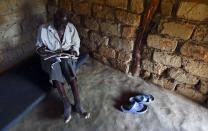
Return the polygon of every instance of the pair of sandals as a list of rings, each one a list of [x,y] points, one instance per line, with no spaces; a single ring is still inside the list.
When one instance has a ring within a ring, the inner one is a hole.
[[[141,114],[145,113],[148,109],[147,105],[145,104],[148,104],[152,102],[153,100],[154,102],[154,97],[152,95],[148,94],[142,94],[144,95],[139,95],[132,97],[129,98],[129,100],[130,104],[126,105],[122,105],[121,108],[122,111],[126,113],[137,114]]]

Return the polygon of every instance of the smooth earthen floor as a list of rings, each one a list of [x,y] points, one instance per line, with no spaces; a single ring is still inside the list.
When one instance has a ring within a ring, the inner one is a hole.
[[[137,78],[131,78],[124,74],[109,67],[103,65],[94,60],[89,60],[86,64],[82,66],[78,73],[78,80],[82,102],[86,109],[91,112],[91,118],[87,120],[80,119],[74,112],[72,115],[72,120],[67,124],[64,123],[62,118],[63,108],[60,99],[56,90],[53,90],[43,102],[36,108],[21,120],[16,126],[11,129],[11,131],[128,131],[199,131],[208,131],[208,110],[205,108],[183,97],[149,83],[147,83],[141,79]],[[126,114],[118,110],[121,104],[128,103],[128,98],[140,93],[146,93],[151,94],[155,97],[155,101],[148,106],[148,110],[145,114],[139,115]],[[72,102],[73,98],[70,91],[69,94]]]

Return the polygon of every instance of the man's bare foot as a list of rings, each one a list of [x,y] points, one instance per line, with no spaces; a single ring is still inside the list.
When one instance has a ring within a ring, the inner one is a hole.
[[[78,106],[76,107],[75,105],[75,109],[78,114],[81,118],[88,119],[90,118],[90,113],[85,111],[83,107],[82,106]]]
[[[71,115],[68,116],[64,118],[65,123],[68,123],[71,119]]]
[[[88,112],[82,112],[84,113],[79,113],[79,115],[81,118],[88,119],[90,118],[90,113]]]
[[[71,105],[69,101],[67,100],[69,99],[63,99],[64,107],[64,119],[65,123],[68,123],[71,119]]]

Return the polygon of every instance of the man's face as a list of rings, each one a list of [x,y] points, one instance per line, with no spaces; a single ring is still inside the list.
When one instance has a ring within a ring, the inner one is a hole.
[[[68,22],[68,18],[66,14],[64,14],[56,13],[54,16],[54,25],[56,29],[65,29],[66,25]]]

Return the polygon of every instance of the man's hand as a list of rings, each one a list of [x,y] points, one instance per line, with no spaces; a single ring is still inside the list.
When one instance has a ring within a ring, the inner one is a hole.
[[[54,53],[46,48],[48,47],[43,46],[42,47],[38,47],[36,50],[39,55],[41,56],[45,56],[53,54]]]
[[[56,49],[55,54],[59,54],[63,52],[61,50],[57,50]]]
[[[77,52],[75,50],[71,49],[67,50],[69,51],[65,51],[63,52],[68,53],[72,55],[77,56]]]

